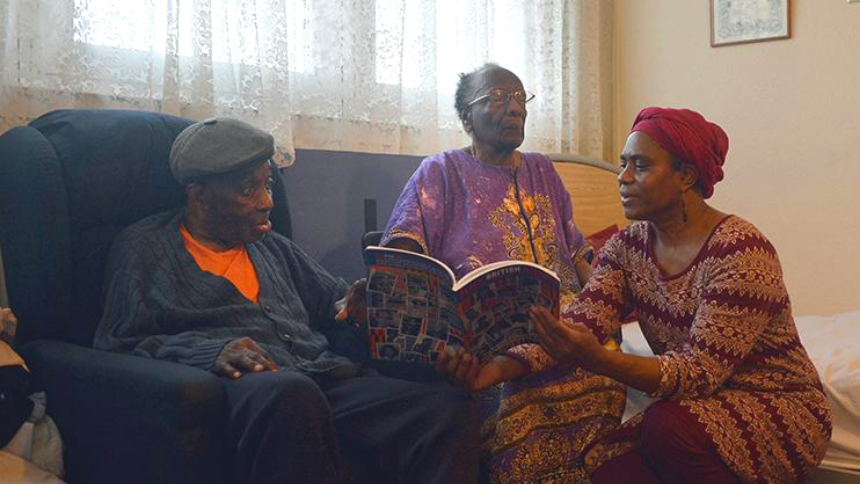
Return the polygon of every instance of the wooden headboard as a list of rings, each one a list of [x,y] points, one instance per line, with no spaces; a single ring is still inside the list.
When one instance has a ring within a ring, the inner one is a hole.
[[[624,215],[618,190],[617,174],[618,168],[606,162],[573,155],[551,154],[549,156],[554,162],[555,167],[572,199],[574,214],[574,219],[577,225],[585,235],[589,235],[614,224],[621,228],[625,227],[629,222]]]

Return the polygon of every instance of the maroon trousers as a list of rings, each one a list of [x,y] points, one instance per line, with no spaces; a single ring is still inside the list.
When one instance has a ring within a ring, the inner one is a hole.
[[[717,452],[715,445],[702,426],[688,410],[675,402],[659,401],[650,406],[645,412],[641,428],[640,445],[634,450],[608,461],[592,474],[592,484],[687,484],[692,483],[705,484],[739,484],[740,480],[723,461]]]

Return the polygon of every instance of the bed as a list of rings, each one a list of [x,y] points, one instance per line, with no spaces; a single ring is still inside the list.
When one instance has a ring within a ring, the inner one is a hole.
[[[798,316],[795,320],[802,341],[820,375],[833,409],[834,424],[832,440],[822,463],[814,475],[808,480],[808,484],[860,484],[860,339],[854,336],[860,326],[860,311],[828,316]],[[624,217],[619,198],[616,178],[617,168],[603,161],[568,155],[550,155],[573,201],[575,221],[586,236],[611,226],[624,227],[628,222]],[[623,325],[623,351],[633,354],[653,355],[636,322]],[[642,411],[652,400],[640,392],[629,389],[624,420]]]

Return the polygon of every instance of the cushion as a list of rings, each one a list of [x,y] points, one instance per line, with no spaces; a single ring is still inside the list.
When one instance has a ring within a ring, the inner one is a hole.
[[[48,139],[59,159],[68,193],[69,213],[73,231],[107,223],[129,224],[148,215],[180,206],[184,201],[184,188],[173,179],[167,161],[174,138],[193,121],[158,113],[122,110],[60,110],[48,113],[33,121],[30,126],[38,130]]]
[[[591,245],[594,251],[595,255],[598,254],[601,249],[610,238],[620,231],[619,227],[615,224],[613,224],[599,231],[585,237],[587,242]],[[598,259],[596,256],[592,259],[592,266],[596,267]]]

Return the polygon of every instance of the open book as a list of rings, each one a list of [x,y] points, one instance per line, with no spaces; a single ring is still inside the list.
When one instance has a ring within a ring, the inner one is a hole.
[[[397,249],[372,246],[365,249],[364,258],[369,270],[366,299],[371,357],[378,360],[401,361],[432,365],[447,346],[462,347],[483,362],[518,344],[538,341],[528,312],[532,306],[545,306],[558,317],[560,282],[555,273],[537,264],[520,261],[502,261],[480,267],[457,280],[452,270],[439,260],[424,255]]]

